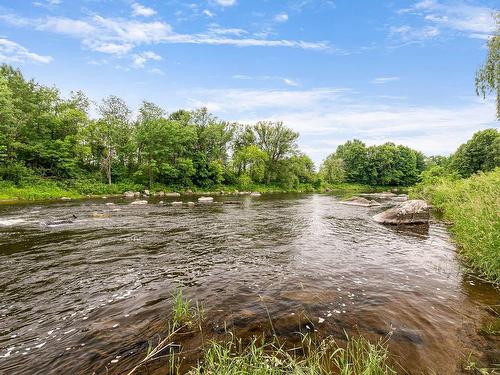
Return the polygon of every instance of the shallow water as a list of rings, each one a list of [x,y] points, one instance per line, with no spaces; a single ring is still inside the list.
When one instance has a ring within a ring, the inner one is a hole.
[[[192,207],[176,207],[161,205],[154,201],[144,206],[135,206],[125,199],[94,200],[0,206],[0,374],[90,374],[121,373],[144,356],[148,340],[164,333],[171,304],[171,293],[180,286],[192,299],[204,303],[210,334],[217,336],[226,325],[240,336],[247,337],[269,329],[269,316],[278,335],[292,340],[299,330],[316,330],[319,335],[363,334],[373,339],[390,336],[389,347],[396,361],[411,374],[434,371],[439,374],[459,374],[463,360],[471,353],[490,364],[499,362],[498,338],[477,334],[480,327],[493,316],[490,306],[499,304],[500,292],[464,274],[445,226],[437,224],[415,230],[391,228],[372,222],[371,216],[383,209],[342,205],[333,195],[274,195],[255,197],[215,197],[216,201],[240,199],[244,205],[204,205]],[[305,328],[304,316],[311,321]]]

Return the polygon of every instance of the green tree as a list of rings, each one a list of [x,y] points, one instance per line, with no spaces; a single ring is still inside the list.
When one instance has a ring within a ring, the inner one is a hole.
[[[332,153],[325,159],[321,165],[320,170],[320,175],[325,182],[332,184],[337,184],[341,183],[345,181],[346,174],[344,166],[344,163],[342,159],[337,158],[335,153]]]
[[[256,143],[260,149],[266,152],[268,156],[266,172],[266,183],[270,183],[274,179],[276,179],[278,172],[280,163],[286,158],[294,153],[297,148],[296,142],[299,134],[284,126],[282,122],[262,121],[264,122],[259,122],[253,127],[256,135]]]
[[[450,168],[464,177],[468,177],[479,171],[491,171],[500,165],[500,132],[495,129],[487,129],[482,131],[476,132],[470,140],[464,144],[462,144],[451,158]]]
[[[336,157],[343,160],[346,176],[346,180],[349,182],[365,183],[369,181],[369,177],[367,174],[368,158],[367,149],[364,143],[355,139],[351,141],[348,141],[342,145],[338,146],[335,153]]]
[[[103,141],[105,155],[102,161],[102,166],[106,176],[109,185],[112,183],[112,166],[114,158],[119,158],[124,154],[119,152],[126,149],[129,144],[130,138],[130,132],[129,119],[131,111],[125,102],[121,99],[112,95],[104,99],[98,109],[102,118],[97,122],[98,126],[97,128]]]
[[[476,84],[476,93],[484,98],[491,93],[496,92],[496,111],[497,119],[500,119],[500,12],[495,13],[496,29],[493,36],[489,39],[487,44],[488,48],[488,53],[484,65],[477,71],[475,80]]]
[[[268,157],[267,153],[255,145],[250,145],[239,148],[233,155],[233,164],[236,170],[238,176],[245,174],[249,176],[253,182],[259,183],[262,182],[265,176],[266,166]]]

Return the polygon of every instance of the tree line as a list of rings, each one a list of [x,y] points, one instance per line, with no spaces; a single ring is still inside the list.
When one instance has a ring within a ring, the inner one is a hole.
[[[298,149],[297,142],[299,135],[281,122],[262,121],[249,125],[220,120],[204,108],[190,111],[182,110],[169,113],[153,103],[143,101],[135,118],[127,104],[117,96],[109,96],[95,106],[81,91],[71,93],[70,98],[62,98],[58,90],[24,78],[21,71],[4,64],[0,68],[0,179],[17,184],[35,183],[40,180],[71,181],[85,181],[99,183],[132,183],[150,187],[161,186],[187,188],[191,187],[208,188],[224,185],[230,185],[244,188],[260,184],[273,185],[292,190],[304,185],[317,189],[326,184],[353,182],[374,185],[411,185],[418,181],[419,175],[429,164],[429,159],[417,151],[390,143],[368,147],[356,139],[339,146],[322,164],[318,174],[312,160]],[[498,160],[489,163],[471,167],[471,171],[498,165]],[[90,116],[92,110],[99,116]],[[458,154],[471,152],[459,150]]]

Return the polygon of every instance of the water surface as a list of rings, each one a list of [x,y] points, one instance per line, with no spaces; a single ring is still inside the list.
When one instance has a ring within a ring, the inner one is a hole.
[[[171,305],[171,292],[180,287],[193,299],[204,303],[210,335],[217,337],[228,326],[239,336],[247,337],[269,330],[269,316],[278,335],[293,340],[298,331],[311,330],[322,336],[333,335],[341,339],[345,333],[365,335],[372,339],[390,336],[389,346],[397,361],[411,374],[434,371],[439,374],[459,374],[463,360],[471,353],[490,363],[499,363],[498,340],[478,333],[481,325],[491,317],[491,305],[499,305],[500,293],[491,287],[464,275],[445,226],[435,222],[425,229],[407,230],[383,226],[372,221],[371,216],[383,209],[342,205],[333,195],[273,195],[257,197],[216,197],[216,201],[240,199],[243,205],[212,205],[173,207],[153,201],[144,206],[135,206],[123,198],[0,206],[0,374],[91,374],[122,373],[144,355],[148,340],[164,334]]]

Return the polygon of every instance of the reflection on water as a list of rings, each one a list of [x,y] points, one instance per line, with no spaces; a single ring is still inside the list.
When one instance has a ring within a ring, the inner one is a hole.
[[[0,206],[0,374],[46,374],[50,373],[101,374],[118,372],[142,356],[148,340],[164,330],[173,290],[181,286],[190,297],[203,303],[214,336],[227,324],[240,336],[257,334],[269,328],[268,310],[277,334],[292,339],[306,324],[320,335],[333,335],[342,339],[344,332],[359,333],[375,338],[391,334],[389,345],[397,360],[412,373],[433,370],[440,374],[459,373],[461,361],[471,352],[490,361],[498,360],[495,338],[480,336],[475,332],[489,315],[485,306],[498,304],[500,292],[463,275],[445,227],[439,224],[409,230],[382,226],[372,221],[370,217],[380,209],[342,205],[331,195],[264,195],[260,197],[242,197],[243,205],[207,205],[191,207],[171,207],[152,202],[146,206],[131,206],[123,199],[78,201],[48,204]]]

